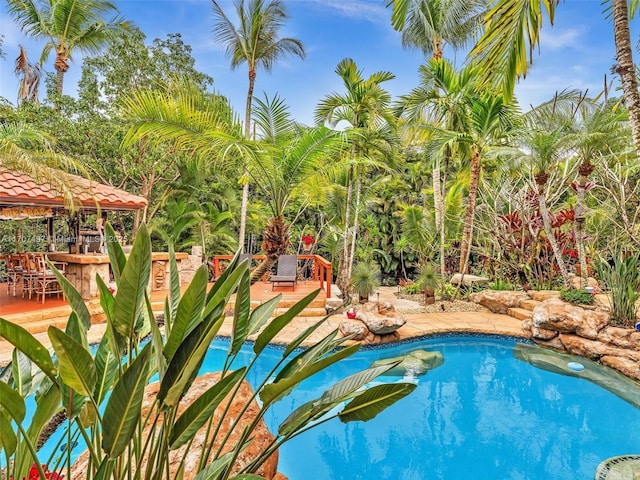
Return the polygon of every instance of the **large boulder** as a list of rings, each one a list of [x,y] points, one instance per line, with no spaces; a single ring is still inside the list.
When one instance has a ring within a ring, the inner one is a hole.
[[[469,300],[475,303],[477,303],[487,308],[493,313],[508,314],[508,309],[518,307],[522,301],[530,299],[529,298],[528,294],[524,292],[512,291],[484,290],[480,292],[469,294]]]
[[[362,322],[358,320],[354,319],[345,319],[340,322],[339,327],[339,332],[344,336],[353,336],[353,340],[361,341],[365,339],[370,332],[366,325]]]
[[[640,351],[640,331],[610,326],[608,326],[598,333],[598,340],[612,345],[616,347]]]
[[[598,333],[609,324],[610,317],[609,312],[606,308],[600,307],[594,307],[586,308],[568,303],[558,299],[549,299],[536,306],[533,311],[532,319],[534,328],[557,331],[563,333],[575,333],[579,336],[594,340],[598,337]]]
[[[212,444],[210,461],[226,436],[230,435],[222,450],[222,454],[229,452],[239,441],[245,428],[252,423],[261,410],[254,398],[245,411],[245,407],[253,395],[252,389],[247,382],[243,382],[238,391],[226,397],[213,413],[213,425],[221,423],[221,429],[211,443],[207,438],[207,425],[203,426],[196,435],[193,442],[169,453],[169,478],[176,478],[184,453],[183,480],[193,480],[199,460],[200,453],[205,446]],[[245,449],[241,451],[233,466],[232,475],[248,464],[269,447],[274,439],[263,420],[260,420],[251,437],[251,441]],[[178,416],[201,395],[219,381],[220,373],[208,373],[197,378],[189,390],[179,402]],[[277,476],[278,453],[276,450],[256,473],[268,480],[274,480]],[[148,413],[159,391],[159,382],[146,386],[142,410],[142,418],[149,418]],[[85,451],[72,466],[70,478],[81,478],[88,469],[89,453]],[[143,438],[147,438],[152,427],[148,422],[143,429]],[[229,434],[233,421],[240,417],[240,420]],[[146,471],[146,465],[143,460],[141,479]],[[148,421],[152,422],[153,414]]]
[[[359,309],[355,318],[365,324],[369,331],[376,335],[386,335],[396,331],[406,323],[406,319],[397,313],[394,308],[390,303],[366,303]]]

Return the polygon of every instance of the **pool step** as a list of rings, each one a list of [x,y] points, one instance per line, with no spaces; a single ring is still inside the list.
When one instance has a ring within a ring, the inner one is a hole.
[[[530,310],[522,308],[513,307],[508,309],[507,313],[511,316],[517,319],[522,320],[528,320],[532,318],[533,314],[534,313]]]
[[[542,303],[541,301],[530,299],[526,300],[524,300],[520,302],[519,307],[526,310],[533,311],[534,308]]]

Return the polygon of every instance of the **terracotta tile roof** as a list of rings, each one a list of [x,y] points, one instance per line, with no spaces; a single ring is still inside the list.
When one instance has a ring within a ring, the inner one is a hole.
[[[108,210],[135,210],[143,208],[147,205],[146,199],[111,186],[105,185],[71,174],[60,172],[64,179],[64,183],[73,193],[74,202],[76,207],[95,208],[98,203],[101,209]],[[55,207],[64,206],[64,199],[62,195],[48,184],[43,182],[37,182],[31,177],[25,174],[12,172],[0,168],[0,205],[31,205]]]

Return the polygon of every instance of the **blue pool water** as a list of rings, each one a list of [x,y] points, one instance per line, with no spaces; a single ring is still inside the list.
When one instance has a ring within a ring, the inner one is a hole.
[[[280,450],[279,470],[292,480],[387,479],[402,480],[451,479],[574,480],[593,479],[597,465],[607,457],[640,452],[640,410],[609,392],[585,380],[547,372],[514,358],[514,341],[480,337],[447,337],[403,344],[388,348],[365,350],[302,384],[296,392],[279,403],[266,417],[269,428],[275,432],[279,423],[300,404],[321,394],[327,385],[367,367],[376,360],[405,354],[417,349],[438,350],[444,354],[444,365],[416,379],[418,388],[409,396],[369,422],[344,424],[337,420],[326,423],[294,439]],[[263,354],[265,358],[250,380],[255,385],[281,356],[281,350],[273,348]],[[204,368],[215,370],[228,346],[224,342],[213,342]],[[382,377],[389,381],[399,381],[399,377]]]

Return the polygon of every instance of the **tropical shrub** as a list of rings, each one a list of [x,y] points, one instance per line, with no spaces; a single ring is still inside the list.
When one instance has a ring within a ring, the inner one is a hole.
[[[175,255],[170,247],[170,290],[164,306],[164,336],[154,320],[148,289],[151,267],[151,241],[145,225],[141,226],[128,259],[117,242],[109,241],[107,247],[118,290],[114,296],[99,277],[100,300],[107,321],[105,335],[93,353],[89,347],[86,334],[91,325],[90,313],[78,292],[60,273],[56,274],[73,309],[64,332],[52,325],[48,331],[55,357],[32,335],[16,324],[0,318],[0,335],[14,346],[13,362],[0,373],[0,448],[6,464],[5,478],[21,479],[31,474],[35,464],[40,480],[53,477],[42,465],[71,479],[72,447],[77,441],[85,444],[90,459],[83,477],[90,479],[121,479],[169,478],[169,455],[187,444],[192,454],[194,436],[204,427],[206,438],[201,447],[197,479],[260,478],[252,475],[285,442],[318,422],[337,417],[343,422],[368,420],[416,388],[411,383],[383,384],[363,389],[368,383],[396,365],[390,364],[362,371],[330,386],[321,396],[298,407],[280,425],[273,441],[248,463],[232,474],[232,468],[265,413],[307,378],[356,352],[358,345],[340,348],[348,338],[338,338],[335,330],[313,346],[301,352],[297,349],[325,319],[303,332],[283,350],[281,362],[261,380],[244,408],[259,397],[262,407],[224,456],[221,449],[210,452],[214,437],[224,445],[230,437],[221,437],[220,429],[223,421],[233,430],[240,419],[222,416],[217,424],[211,413],[239,390],[270,341],[318,295],[314,291],[283,314],[269,321],[281,297],[276,297],[251,310],[249,270],[237,257],[207,292],[207,267],[202,265],[183,295],[180,289]],[[225,308],[232,294],[236,293],[232,335],[218,381],[187,406],[180,403],[197,377],[206,352],[225,319]],[[62,455],[40,460],[36,444],[46,424],[60,412],[65,413],[63,444],[53,448]],[[248,336],[256,335],[252,357],[245,366],[234,365]],[[145,389],[153,376],[158,380],[158,392],[148,409],[143,408]],[[35,412],[26,416],[26,398],[35,393]],[[115,238],[112,227],[107,224],[107,239]]]
[[[368,300],[369,295],[373,293],[380,284],[379,281],[380,271],[378,267],[371,262],[360,262],[354,266],[350,282],[352,290],[358,293],[360,300]]]
[[[560,291],[560,297],[563,301],[574,304],[578,304],[591,305],[594,303],[594,299],[593,294],[583,289],[564,289]]]
[[[626,255],[621,252],[615,252],[609,260],[601,259],[597,266],[597,271],[600,278],[607,288],[610,303],[611,313],[611,321],[612,325],[631,328],[635,325],[638,308],[636,304],[639,298],[640,284],[640,274],[638,270],[638,259],[636,255]]]
[[[487,286],[488,289],[502,291],[510,291],[518,289],[509,280],[498,277]]]

